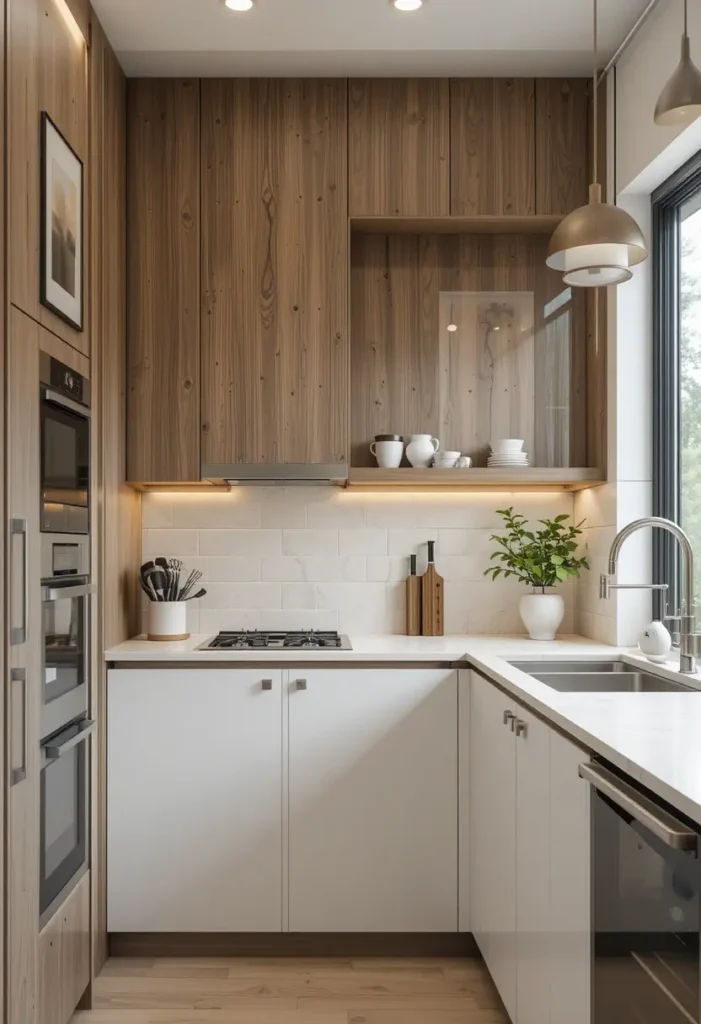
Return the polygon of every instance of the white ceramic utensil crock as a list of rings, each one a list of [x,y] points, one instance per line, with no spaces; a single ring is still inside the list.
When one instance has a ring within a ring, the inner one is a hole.
[[[149,605],[148,636],[149,641],[174,641],[188,639],[190,634],[187,630],[187,602],[170,602],[150,601]]]
[[[542,641],[551,641],[555,639],[556,633],[564,617],[564,601],[561,595],[554,593],[535,593],[522,596],[519,605],[519,613],[531,639]]]
[[[407,458],[413,467],[418,468],[428,468],[440,446],[440,441],[429,434],[418,434],[416,435],[410,435],[410,439],[406,451]]]

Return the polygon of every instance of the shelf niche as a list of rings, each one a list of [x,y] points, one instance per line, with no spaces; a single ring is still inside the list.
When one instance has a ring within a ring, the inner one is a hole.
[[[368,445],[379,433],[430,433],[439,438],[442,448],[470,455],[476,468],[486,467],[490,438],[522,437],[533,468],[593,467],[604,478],[601,425],[605,408],[605,344],[593,345],[593,305],[582,290],[569,290],[558,275],[544,266],[549,234],[402,234],[354,233],[351,242],[351,467],[366,468],[376,466]]]

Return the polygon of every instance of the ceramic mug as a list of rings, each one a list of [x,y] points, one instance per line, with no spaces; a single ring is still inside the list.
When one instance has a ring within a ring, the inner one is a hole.
[[[402,438],[397,435],[378,435],[369,447],[370,452],[376,459],[377,463],[380,468],[391,469],[400,467],[404,451],[404,446]]]
[[[440,446],[440,441],[429,434],[418,434],[416,435],[410,435],[409,443],[406,450],[407,457],[412,466],[416,468],[426,468],[430,466],[433,459]]]

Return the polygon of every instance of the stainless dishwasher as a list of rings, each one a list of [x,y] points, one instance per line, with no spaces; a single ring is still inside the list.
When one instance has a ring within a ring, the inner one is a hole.
[[[592,940],[593,1024],[700,1024],[700,990],[699,937],[701,874],[699,860],[701,828],[609,766],[595,762],[581,765],[579,773],[592,787]]]

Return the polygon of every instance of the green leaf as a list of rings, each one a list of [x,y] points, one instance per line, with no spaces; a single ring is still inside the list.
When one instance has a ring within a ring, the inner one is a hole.
[[[556,575],[559,580],[563,582],[567,581],[569,577],[569,574],[567,570],[561,566],[556,567]]]
[[[552,554],[550,558],[550,563],[556,566],[561,566],[564,560],[562,556],[556,554]]]

